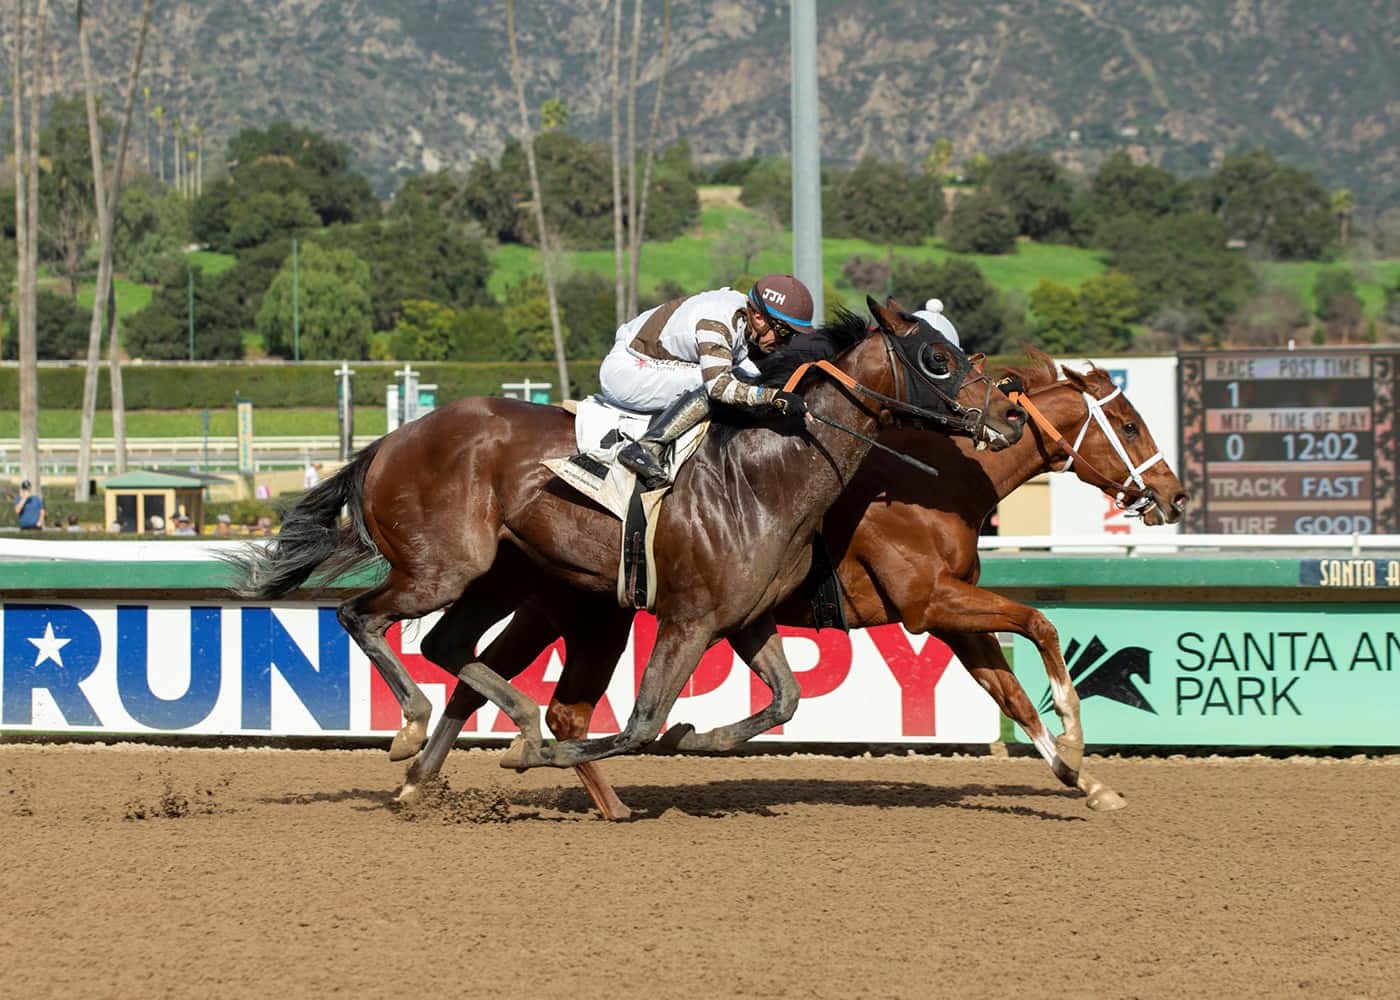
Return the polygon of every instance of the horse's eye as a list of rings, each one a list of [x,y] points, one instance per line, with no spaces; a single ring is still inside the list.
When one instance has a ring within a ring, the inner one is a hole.
[[[1129,421],[1124,424],[1124,431],[1126,436],[1130,438],[1136,438],[1139,433],[1139,429],[1136,423]]]
[[[928,375],[940,379],[948,377],[950,373],[950,367],[948,359],[945,355],[933,351],[929,345],[925,345],[920,354],[920,365]]]

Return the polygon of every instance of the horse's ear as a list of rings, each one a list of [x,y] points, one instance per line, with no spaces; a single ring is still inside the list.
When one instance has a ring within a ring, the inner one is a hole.
[[[1090,392],[1090,387],[1086,378],[1083,374],[1067,366],[1061,365],[1060,369],[1068,382],[1077,389],[1082,392]]]
[[[906,336],[917,326],[917,322],[908,317],[903,310],[893,298],[888,298],[884,304],[879,303],[871,296],[867,295],[867,305],[878,326],[883,330],[895,336]]]

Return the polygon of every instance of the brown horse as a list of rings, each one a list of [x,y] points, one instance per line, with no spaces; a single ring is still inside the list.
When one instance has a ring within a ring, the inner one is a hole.
[[[396,759],[414,755],[425,742],[430,705],[383,637],[390,623],[454,606],[422,644],[425,654],[502,707],[522,731],[511,760],[515,766],[568,766],[642,747],[655,737],[682,686],[709,645],[725,636],[776,693],[773,705],[732,728],[744,740],[790,718],[798,688],[786,662],[770,608],[804,579],[812,535],[871,447],[870,435],[897,417],[963,433],[1003,446],[1020,438],[1025,417],[962,352],[896,305],[868,302],[879,329],[870,334],[857,316],[827,334],[845,336],[850,345],[835,361],[843,380],[815,380],[805,394],[809,417],[800,435],[763,425],[715,429],[683,469],[659,517],[655,557],[664,572],[656,593],[657,641],[632,716],[622,734],[603,740],[542,745],[538,708],[474,655],[475,635],[518,606],[538,583],[536,567],[576,594],[615,594],[620,526],[614,517],[579,496],[540,463],[575,451],[572,416],[560,409],[495,398],[464,399],[385,436],[292,506],[276,542],[238,555],[241,596],[263,600],[286,596],[320,571],[329,574],[382,557],[388,568],[382,582],[340,606],[339,620],[387,681],[407,720],[390,749]]]
[[[1061,781],[1084,791],[1093,809],[1121,807],[1122,798],[1081,768],[1083,740],[1077,699],[1067,673],[1053,625],[1040,612],[978,587],[977,529],[999,501],[1036,474],[1066,467],[1135,508],[1149,525],[1177,522],[1188,498],[1135,409],[1099,368],[1084,375],[1065,368],[1065,381],[1057,381],[1053,362],[1038,354],[1038,366],[1013,371],[1029,392],[1028,407],[1046,419],[1014,446],[997,453],[976,451],[965,441],[893,432],[882,439],[953,474],[931,480],[912,476],[890,456],[872,451],[854,480],[829,511],[822,530],[837,566],[847,620],[853,628],[901,622],[912,632],[928,632],[946,642],[1006,715],[1018,723]],[[565,636],[566,664],[547,717],[556,734],[586,732],[592,708],[605,689],[627,637],[628,620],[607,620],[608,608],[560,601],[558,595],[540,594],[521,609],[483,658],[507,677],[520,672],[558,634]],[[1064,733],[1052,738],[1006,662],[994,632],[1015,632],[1035,643],[1043,659]],[[410,767],[402,795],[412,797],[422,782],[436,774],[467,717],[483,703],[473,691],[459,684],[423,756]],[[579,774],[605,816],[616,818],[628,814],[599,771]],[[778,623],[796,626],[813,625],[809,596],[799,589],[774,610]],[[671,728],[663,741],[680,749],[718,749],[719,742],[682,725]],[[1077,446],[1054,428],[1068,429]]]

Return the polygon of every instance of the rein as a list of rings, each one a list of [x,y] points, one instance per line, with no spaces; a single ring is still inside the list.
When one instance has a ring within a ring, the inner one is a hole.
[[[1139,465],[1134,465],[1104,412],[1103,406],[1123,393],[1120,387],[1101,399],[1082,392],[1088,413],[1072,445],[1022,390],[1007,394],[1013,403],[1024,407],[1034,421],[1069,457],[1061,471],[1069,471],[1077,459],[1080,466],[1078,478],[1112,496],[1116,504],[1130,516],[1140,516],[1156,501],[1140,474],[1164,459],[1160,450]],[[1082,444],[1092,423],[1097,423],[1128,471],[1128,476],[1120,483],[1110,479],[1077,450]]]

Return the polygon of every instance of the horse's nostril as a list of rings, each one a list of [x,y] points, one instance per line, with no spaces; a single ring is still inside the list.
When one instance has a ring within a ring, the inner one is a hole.
[[[1190,494],[1184,491],[1175,495],[1172,500],[1172,506],[1178,511],[1184,511],[1189,503]]]
[[[1026,411],[1018,407],[1010,407],[1007,413],[1007,420],[1011,423],[1022,423],[1026,421],[1027,417]]]

